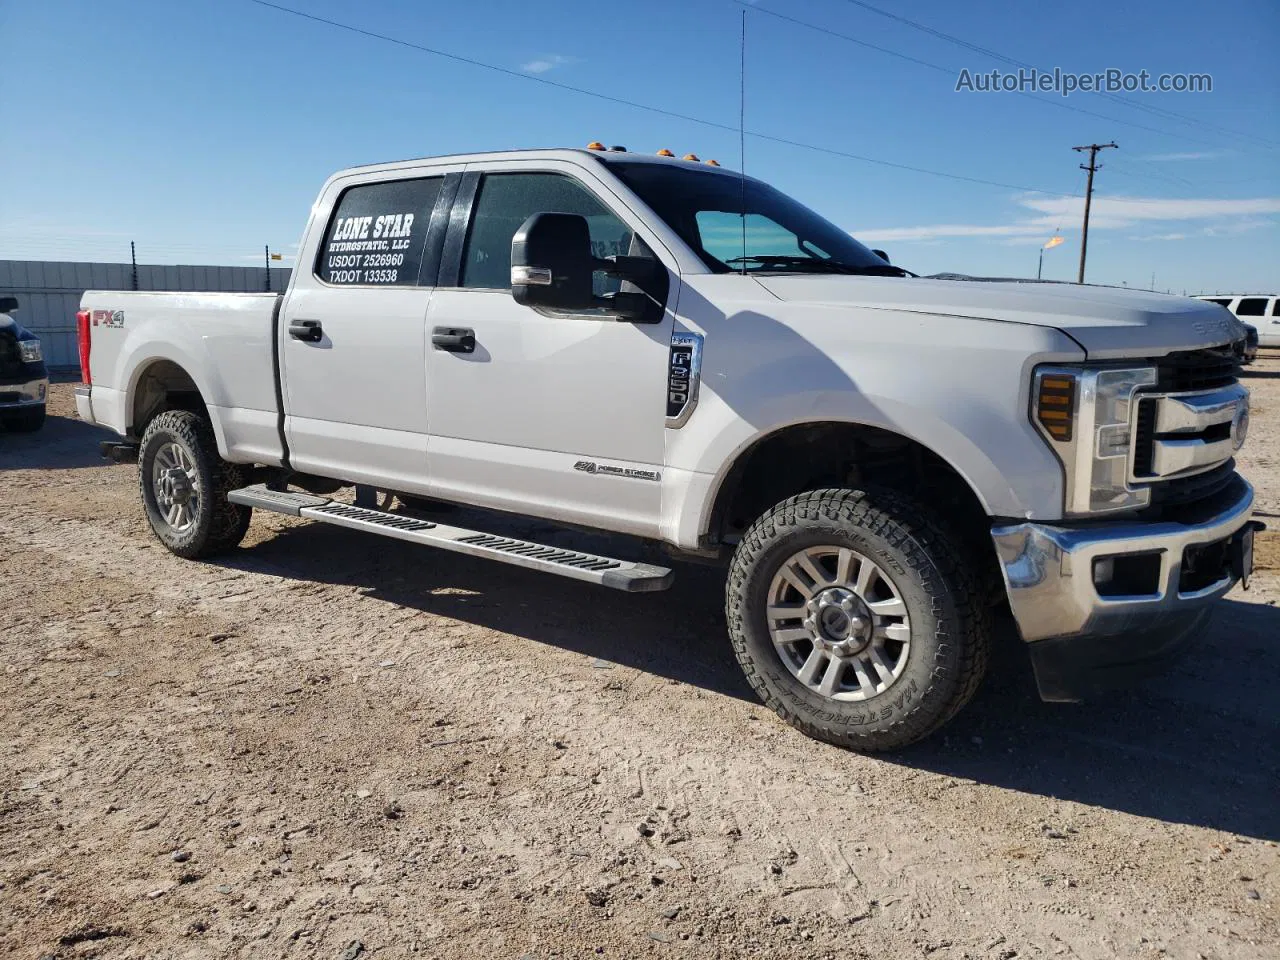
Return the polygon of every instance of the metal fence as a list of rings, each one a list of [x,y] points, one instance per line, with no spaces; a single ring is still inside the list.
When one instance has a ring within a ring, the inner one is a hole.
[[[132,264],[110,263],[0,260],[0,296],[17,296],[20,307],[15,319],[40,337],[46,361],[50,367],[79,367],[75,317],[82,295],[88,289],[130,290],[134,288]],[[202,266],[198,265],[137,265],[137,289],[145,291],[200,291],[247,292],[264,291],[265,267]],[[270,282],[271,289],[278,292],[285,290],[291,272],[289,268],[272,268]]]

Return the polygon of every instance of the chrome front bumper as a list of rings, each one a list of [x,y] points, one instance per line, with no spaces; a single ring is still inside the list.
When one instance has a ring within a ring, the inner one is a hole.
[[[46,402],[48,386],[48,378],[39,378],[24,383],[8,384],[0,384],[0,409],[11,409],[42,405]],[[7,394],[16,394],[16,399],[4,398]]]
[[[1012,611],[1023,639],[1032,643],[1053,638],[1100,635],[1118,638],[1161,621],[1168,623],[1195,613],[1229,591],[1239,578],[1227,567],[1213,583],[1185,593],[1179,589],[1187,548],[1229,540],[1250,521],[1254,496],[1252,487],[1240,477],[1230,489],[1235,495],[1228,504],[1190,522],[1115,522],[1075,528],[1028,522],[994,527],[993,536]],[[1094,581],[1095,560],[1146,554],[1158,556],[1159,572],[1154,591],[1137,595],[1103,596]]]

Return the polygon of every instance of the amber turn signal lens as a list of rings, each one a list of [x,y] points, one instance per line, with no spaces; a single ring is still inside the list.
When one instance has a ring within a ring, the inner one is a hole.
[[[1037,419],[1053,439],[1060,442],[1069,442],[1072,438],[1075,406],[1076,380],[1073,376],[1058,374],[1045,374],[1039,380],[1037,403]]]

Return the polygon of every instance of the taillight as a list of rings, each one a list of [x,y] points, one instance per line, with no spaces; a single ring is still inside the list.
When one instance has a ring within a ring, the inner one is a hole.
[[[91,338],[90,327],[90,311],[82,310],[76,313],[79,356],[83,384],[91,384],[90,357]]]

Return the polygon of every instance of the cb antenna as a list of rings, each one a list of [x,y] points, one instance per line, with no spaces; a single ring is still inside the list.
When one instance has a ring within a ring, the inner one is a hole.
[[[740,67],[740,104],[739,127],[740,149],[740,189],[742,249],[741,273],[745,276],[747,264],[747,228],[746,219],[747,211],[745,198],[746,190],[745,158],[745,52],[747,12],[744,8],[741,12]]]

